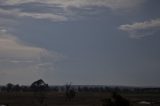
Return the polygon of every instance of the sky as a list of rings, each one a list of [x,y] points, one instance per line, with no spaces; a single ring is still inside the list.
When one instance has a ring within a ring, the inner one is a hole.
[[[50,85],[62,85],[71,82],[76,85],[114,85],[137,86],[160,86],[160,35],[160,12],[159,14],[160,6],[160,0],[0,0],[0,86],[8,83],[19,84],[31,84],[32,82],[41,78]]]

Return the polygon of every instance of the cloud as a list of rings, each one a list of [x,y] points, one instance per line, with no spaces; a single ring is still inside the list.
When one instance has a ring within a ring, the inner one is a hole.
[[[54,22],[61,21],[65,21],[68,19],[66,17],[54,14],[46,13],[29,13],[21,12],[23,13],[19,13],[19,16],[23,17],[24,16],[31,17],[37,19],[46,19],[50,20]]]
[[[0,57],[2,58],[6,57],[13,58],[25,58],[34,59],[38,59],[41,53],[45,52],[47,51],[41,48],[27,46],[23,44],[20,43],[17,38],[8,34],[5,34],[4,36],[4,30],[5,29],[1,30],[0,43]]]
[[[123,8],[130,8],[140,5],[140,4],[145,2],[147,0],[133,0],[135,1],[131,0],[1,0],[1,4],[10,5],[16,5],[28,3],[40,3],[54,5],[56,4],[64,8],[69,7],[79,7],[79,8],[87,6],[91,6],[106,7],[114,9]]]
[[[31,83],[31,81],[36,80],[37,78],[42,77],[45,71],[49,71],[54,70],[54,64],[58,61],[64,58],[64,56],[56,52],[52,52],[45,49],[46,48],[35,47],[30,45],[29,47],[26,43],[25,43],[12,34],[8,33],[6,29],[2,27],[0,27],[0,66],[1,68],[0,73],[1,77],[0,79],[3,83],[13,81],[17,83],[25,83],[22,81],[30,81],[27,83]],[[24,80],[19,80],[19,79],[23,79]]]
[[[130,9],[139,7],[147,1],[148,0],[0,0],[0,7],[3,7],[1,8],[0,9],[0,15],[5,16],[11,16],[15,18],[19,18],[30,17],[36,19],[42,19],[49,20],[53,22],[67,21],[71,19],[74,19],[74,17],[81,16],[79,13],[85,11],[85,13],[86,13],[90,14],[92,11],[95,12],[95,7],[97,7],[101,8],[101,7],[113,10],[132,10]],[[49,8],[47,12],[43,9],[41,8]],[[36,4],[40,4],[42,6],[38,7],[36,6]],[[29,5],[29,8],[25,8],[22,7],[26,5],[28,7]],[[31,9],[32,11],[27,11],[30,10],[30,7],[34,7],[35,8]],[[60,9],[56,11],[55,8],[59,8]],[[93,10],[87,12],[88,9]],[[2,8],[5,6],[7,8]],[[78,14],[76,14],[76,13],[78,10]]]
[[[8,33],[7,30],[1,27],[0,30],[0,59],[4,59],[3,58],[7,59],[12,60],[12,62],[14,61],[15,63],[18,62],[18,59],[23,61],[26,60],[26,62],[31,62],[30,60],[42,62],[40,61],[48,61],[46,60],[51,61],[52,59],[52,63],[54,61],[57,61],[61,59],[62,57],[63,59],[63,55],[60,54],[56,52],[52,52],[47,50],[44,48],[37,47],[31,46],[29,46],[25,43],[19,39],[15,36]]]
[[[122,25],[118,28],[121,30],[127,32],[130,34],[130,37],[135,38],[141,38],[147,36],[152,35],[159,30],[160,30],[160,19],[156,19],[154,20],[147,21],[141,22],[137,22],[132,24],[128,24]]]
[[[11,16],[17,18],[30,17],[36,19],[44,19],[49,20],[54,22],[61,21],[65,21],[68,19],[64,16],[58,15],[51,13],[42,13],[28,12],[24,12],[19,9],[5,10],[7,9],[0,9],[0,14],[4,16]]]

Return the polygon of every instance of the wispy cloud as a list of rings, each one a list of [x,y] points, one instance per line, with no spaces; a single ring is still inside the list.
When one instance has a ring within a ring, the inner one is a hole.
[[[5,15],[17,17],[30,17],[36,19],[42,19],[49,20],[53,22],[66,21],[74,18],[75,14],[77,11],[81,11],[82,12],[89,8],[91,10],[96,7],[114,10],[131,10],[132,8],[136,8],[140,6],[148,0],[145,0],[106,0],[0,0],[0,6],[3,7],[9,7],[7,8],[0,8],[0,15],[6,16]],[[37,8],[35,5],[37,4],[41,4],[41,8],[49,7],[50,8],[48,11],[44,11],[40,9],[34,9],[31,11],[26,11],[29,9],[21,7],[23,4],[23,6],[26,5],[32,7]],[[55,8],[59,8],[61,10],[57,11],[54,11]],[[92,11],[88,11],[88,14],[92,13],[90,12]],[[77,16],[82,14],[76,14],[76,18]],[[94,9],[93,11],[95,11]],[[79,13],[81,12],[77,12]],[[81,10],[82,9],[84,10]]]
[[[97,6],[101,7],[102,6],[114,9],[117,8],[130,8],[140,5],[140,4],[145,2],[147,0],[133,0],[135,1],[131,0],[1,0],[1,4],[14,5],[20,4],[31,3],[37,3],[50,4],[54,5],[56,4],[64,8],[69,7],[78,7],[93,6]]]
[[[54,63],[64,58],[64,57],[62,54],[55,52],[48,51],[47,49],[38,47],[31,46],[31,45],[29,46],[25,43],[12,34],[8,33],[6,29],[1,27],[0,30],[0,65],[1,69],[0,71],[0,75],[5,73],[5,78],[1,78],[1,81],[4,82],[6,78],[9,79],[5,82],[7,82],[11,79],[15,79],[13,80],[22,83],[16,79],[19,77],[23,77],[26,78],[26,79],[23,80],[27,80],[27,77],[29,77],[31,81],[32,80],[36,80],[34,78],[40,77],[44,74],[41,72],[50,68],[50,70],[54,70]],[[33,75],[36,74],[36,76]]]
[[[47,61],[45,60],[52,61],[56,61],[61,59],[62,57],[63,59],[63,55],[60,54],[56,52],[52,52],[47,50],[48,49],[38,47],[30,46],[29,46],[25,43],[19,39],[15,36],[7,32],[7,30],[3,28],[0,28],[0,59],[4,59],[2,58],[8,59],[14,61],[18,61],[19,58],[19,61],[24,61],[26,59],[27,63],[29,60],[38,61],[44,61],[42,60]]]
[[[20,43],[17,38],[8,34],[4,34],[4,32],[5,31],[1,30],[0,43],[0,55],[1,57],[20,58],[27,58],[34,59],[38,59],[41,53],[45,52],[47,51],[41,48],[27,46],[23,44]]]
[[[14,9],[10,10],[4,9],[0,9],[0,14],[6,16],[11,16],[17,18],[30,17],[36,19],[44,19],[49,20],[54,22],[61,21],[66,21],[67,19],[65,16],[57,15],[53,13],[43,13],[29,12],[24,12],[19,9]]]
[[[26,17],[24,16],[29,17],[31,17],[37,19],[45,19],[50,20],[54,22],[61,21],[67,21],[67,18],[65,16],[55,15],[57,14],[43,13],[32,13],[20,12],[18,15],[22,17]]]
[[[146,36],[153,35],[156,31],[160,30],[160,19],[157,19],[148,21],[140,22],[136,22],[132,24],[128,24],[122,25],[118,28],[123,31],[128,32],[131,38],[141,38]]]

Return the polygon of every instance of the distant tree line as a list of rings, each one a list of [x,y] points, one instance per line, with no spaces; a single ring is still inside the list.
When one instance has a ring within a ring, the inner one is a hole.
[[[69,90],[69,91],[74,89],[74,91],[79,92],[131,92],[135,93],[136,91],[136,93],[141,92],[141,93],[150,92],[156,92],[154,93],[160,92],[160,88],[145,88],[123,87],[118,87],[102,86],[90,86],[72,85],[70,84],[62,86],[50,86],[41,79],[38,80],[34,82],[29,86],[22,85],[9,83],[4,86],[0,86],[0,91],[3,92],[31,92],[42,91],[61,92],[65,92]]]

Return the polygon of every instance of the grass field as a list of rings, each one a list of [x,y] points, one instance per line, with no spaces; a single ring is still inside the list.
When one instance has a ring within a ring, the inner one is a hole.
[[[24,92],[18,93],[14,92],[10,93],[6,93],[2,92],[4,93],[0,93],[0,104],[8,104],[8,106],[102,106],[102,101],[104,98],[108,98],[112,96],[111,95],[110,93],[89,93],[91,92],[85,93],[77,93],[77,94],[75,98],[71,100],[66,100],[65,94],[63,93],[53,92],[49,92],[44,95],[40,94],[41,95],[30,92]],[[138,94],[132,93],[123,93],[122,96],[126,98],[131,102],[131,106],[160,106],[160,94],[158,93],[143,93],[145,94],[137,93]],[[153,104],[137,104],[141,101],[146,101],[153,102]],[[40,104],[40,101],[39,101],[42,97],[44,101],[44,103],[42,104]]]

